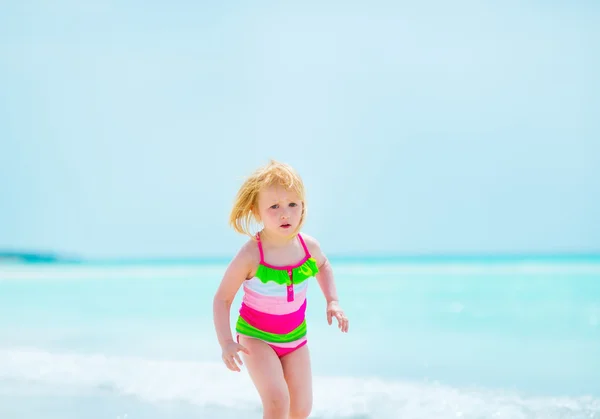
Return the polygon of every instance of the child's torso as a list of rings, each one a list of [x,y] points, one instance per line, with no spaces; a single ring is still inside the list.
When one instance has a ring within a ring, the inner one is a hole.
[[[318,273],[317,263],[312,257],[302,237],[298,233],[298,238],[304,250],[305,255],[302,260],[293,265],[287,266],[274,266],[265,262],[262,244],[257,234],[257,243],[260,253],[260,261],[255,274],[251,279],[245,281],[243,287],[244,292],[243,303],[250,308],[264,313],[275,314],[287,314],[299,310],[305,302],[309,279]]]

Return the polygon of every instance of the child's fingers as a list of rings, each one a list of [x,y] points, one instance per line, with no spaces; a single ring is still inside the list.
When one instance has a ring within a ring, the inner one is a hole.
[[[248,349],[242,345],[240,344],[238,344],[240,350],[244,352],[249,355],[250,353]]]
[[[230,370],[235,371],[240,371],[239,367],[238,367],[233,358],[233,357],[229,358],[228,359],[228,366]]]
[[[223,360],[227,368],[233,371],[240,371],[240,370],[234,360],[232,355],[225,355],[227,356],[223,356]]]
[[[338,325],[339,329],[343,332],[347,332],[348,328],[348,320],[343,313],[344,312],[339,312],[335,314],[338,321]]]
[[[235,359],[238,363],[239,365],[243,365],[243,363],[241,359],[237,353],[234,354]]]
[[[332,313],[333,312],[329,311],[327,313],[327,321],[330,326],[332,323]]]
[[[342,329],[343,332],[348,332],[349,326],[349,320],[346,318],[344,318],[344,321]]]

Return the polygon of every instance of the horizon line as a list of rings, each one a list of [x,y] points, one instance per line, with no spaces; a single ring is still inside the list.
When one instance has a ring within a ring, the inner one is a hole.
[[[600,252],[435,252],[377,253],[369,252],[367,253],[328,253],[327,256],[329,260],[348,262],[355,260],[362,262],[448,262],[459,261],[464,262],[485,260],[489,262],[496,261],[510,261],[514,262],[537,261],[581,261],[600,260]],[[192,255],[170,256],[113,256],[97,257],[62,253],[0,251],[0,263],[7,261],[13,261],[38,264],[48,263],[95,264],[133,264],[188,263],[227,263],[234,257],[230,255]]]

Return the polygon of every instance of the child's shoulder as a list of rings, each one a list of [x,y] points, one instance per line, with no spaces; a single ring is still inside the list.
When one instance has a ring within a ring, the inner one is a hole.
[[[248,263],[252,264],[256,263],[257,265],[260,261],[260,252],[257,243],[255,239],[250,238],[241,246],[238,252],[237,257],[242,259]]]
[[[320,244],[316,238],[310,235],[305,232],[300,232],[302,233],[299,233],[304,241],[308,247],[320,248]]]
[[[306,245],[311,255],[319,262],[325,258],[324,254],[321,248],[319,241],[314,237],[304,232],[300,233],[300,234]]]

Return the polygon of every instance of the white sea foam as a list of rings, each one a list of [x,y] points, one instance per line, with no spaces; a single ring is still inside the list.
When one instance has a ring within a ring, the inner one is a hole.
[[[246,373],[232,373],[219,364],[109,356],[98,354],[53,353],[34,349],[2,349],[0,353],[0,381],[12,381],[34,385],[49,384],[54,388],[62,386],[107,390],[120,394],[134,396],[149,403],[170,402],[183,402],[203,408],[210,407],[236,408],[256,412],[260,405],[256,393]],[[504,418],[517,419],[600,418],[600,399],[589,397],[529,397],[501,390],[463,389],[434,384],[351,377],[318,377],[314,384],[314,417],[327,418],[337,417],[390,419],[403,418],[419,419],[424,418]]]

